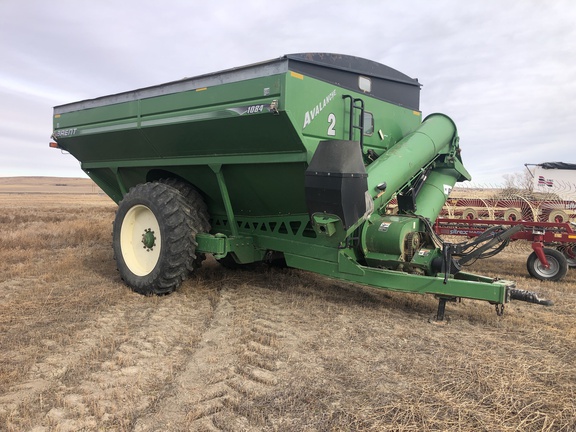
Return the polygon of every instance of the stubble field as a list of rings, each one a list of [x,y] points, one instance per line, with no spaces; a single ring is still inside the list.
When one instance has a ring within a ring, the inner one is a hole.
[[[469,300],[447,306],[448,326],[429,324],[438,304],[433,297],[380,291],[325,279],[303,271],[261,267],[252,272],[227,270],[211,259],[174,294],[163,297],[144,297],[133,293],[119,281],[111,248],[111,229],[116,205],[86,180],[36,179],[23,188],[0,178],[0,431],[431,431],[576,431],[576,269],[560,283],[546,283],[527,278],[525,263],[528,252],[511,251],[475,264],[471,271],[517,280],[518,286],[539,292],[556,301],[552,308],[516,302],[507,305],[503,317],[496,316],[493,305]]]

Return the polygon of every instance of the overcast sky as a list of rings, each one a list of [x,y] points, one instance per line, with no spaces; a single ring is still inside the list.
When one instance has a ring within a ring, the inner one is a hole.
[[[576,163],[576,0],[412,0],[286,1],[228,0],[210,1],[145,0],[0,0],[0,176],[84,176],[76,159],[49,147],[53,106],[152,85],[270,59],[297,52],[327,52],[354,55],[386,64],[422,82],[421,101],[423,116],[439,111],[453,118],[458,127],[465,165],[479,184],[502,184],[504,174],[524,171],[524,164],[557,161]]]

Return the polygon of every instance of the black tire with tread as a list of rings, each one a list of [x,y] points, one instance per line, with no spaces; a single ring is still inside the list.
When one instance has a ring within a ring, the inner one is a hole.
[[[187,204],[178,190],[171,186],[157,182],[140,184],[130,189],[119,204],[113,227],[113,242],[114,256],[121,277],[128,286],[136,292],[145,295],[161,295],[170,293],[179,287],[194,267],[196,245],[195,235],[198,230],[194,223],[198,218]],[[159,256],[154,269],[147,274],[142,276],[134,274],[128,267],[122,252],[120,237],[123,221],[129,210],[136,206],[145,206],[150,210],[156,219],[160,228],[161,247]]]
[[[166,178],[158,180],[159,183],[168,185],[178,190],[189,207],[191,212],[195,229],[195,233],[209,233],[211,229],[209,211],[208,213],[208,208],[201,194],[190,184],[182,180],[175,178]],[[198,253],[191,266],[188,271],[191,273],[202,266],[202,262],[206,259],[205,253]]]
[[[209,214],[207,206],[201,194],[190,184],[175,178],[165,178],[158,181],[160,183],[168,185],[178,190],[179,191],[190,208],[195,209],[194,215],[196,218],[195,223],[199,230],[198,232],[203,232],[207,233],[210,231],[211,227],[209,220]]]

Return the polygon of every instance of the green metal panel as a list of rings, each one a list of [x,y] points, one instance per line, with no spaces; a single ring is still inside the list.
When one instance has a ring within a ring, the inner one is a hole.
[[[307,148],[310,159],[319,141],[329,139],[348,139],[350,130],[350,110],[347,102],[343,99],[343,95],[350,95],[356,98],[361,98],[365,104],[365,110],[373,115],[375,128],[372,134],[364,136],[365,149],[374,149],[378,154],[391,147],[403,137],[417,128],[421,121],[421,112],[397,106],[368,96],[359,91],[353,91],[294,72],[290,72],[286,77],[285,107],[296,130],[300,133],[301,137]],[[355,139],[359,140],[359,132],[355,131],[353,135]]]
[[[240,214],[279,214],[297,211],[305,212],[302,185],[306,158],[305,148],[285,112],[271,113],[268,108],[274,99],[281,105],[282,76],[272,76],[218,86],[123,103],[60,114],[55,119],[55,125],[65,131],[73,128],[73,134],[59,138],[59,145],[82,161],[82,167],[115,201],[119,201],[124,191],[137,184],[158,177],[154,172],[176,175],[193,184],[205,194],[214,213],[221,213],[223,205],[221,197],[212,193],[218,189],[216,175],[199,166],[214,163],[224,164],[223,172],[231,186],[234,203]],[[109,123],[108,110],[123,114],[123,119]],[[116,188],[110,180],[114,176],[119,180]]]
[[[58,114],[54,120],[56,132],[74,131],[59,140],[59,144],[84,163],[99,161],[114,161],[211,155],[268,154],[299,152],[304,150],[288,119],[283,115],[273,115],[268,111],[272,101],[279,98],[281,76],[257,78],[247,82],[226,84],[216,87],[162,96]]]

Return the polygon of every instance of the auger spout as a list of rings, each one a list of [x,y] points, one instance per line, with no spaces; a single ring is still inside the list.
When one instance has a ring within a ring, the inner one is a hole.
[[[458,180],[468,180],[470,176],[461,164],[458,153],[458,140],[457,129],[452,119],[443,114],[435,113],[426,117],[422,123],[413,133],[409,134],[367,167],[368,179],[368,191],[373,198],[375,208],[379,209],[389,201],[391,197],[412,179],[420,174],[423,168],[443,155],[453,155],[451,159],[458,159]],[[383,192],[378,186],[386,182],[386,188]],[[456,161],[451,160],[452,164]]]

